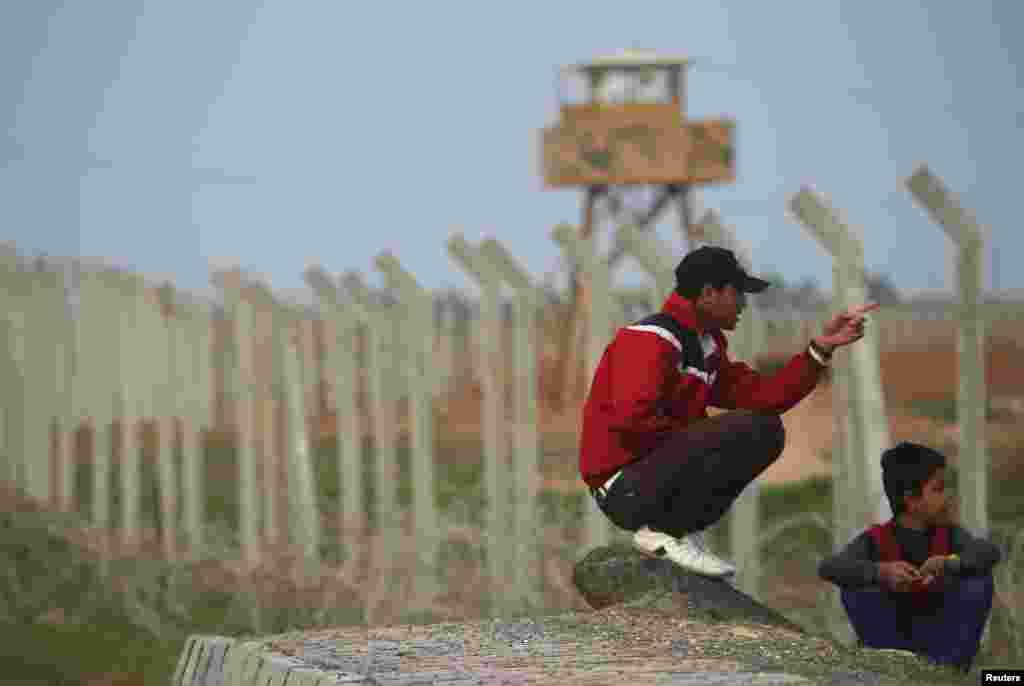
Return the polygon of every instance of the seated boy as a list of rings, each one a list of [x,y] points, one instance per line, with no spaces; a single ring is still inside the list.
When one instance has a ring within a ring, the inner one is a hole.
[[[839,586],[844,607],[862,646],[906,650],[967,672],[976,655],[993,600],[992,567],[1002,558],[996,545],[975,537],[951,521],[950,504],[945,492],[945,458],[941,453],[921,445],[904,442],[882,453],[883,486],[895,517],[890,521],[862,532],[839,553],[824,560],[818,570],[821,577]]]

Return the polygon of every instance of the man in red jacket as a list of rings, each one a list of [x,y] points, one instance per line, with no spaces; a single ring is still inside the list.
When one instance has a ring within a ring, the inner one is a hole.
[[[734,330],[746,302],[746,293],[759,293],[771,284],[745,273],[732,251],[716,247],[702,247],[687,254],[676,269],[677,286],[659,313],[618,331],[601,358],[584,407],[579,470],[601,510],[616,526],[634,532],[633,545],[646,555],[666,558],[695,573],[720,578],[735,573],[735,566],[708,551],[700,532],[721,518],[745,487],[782,455],[785,435],[780,416],[812,392],[834,349],[862,339],[864,316],[878,304],[855,306],[835,316],[804,351],[794,356],[781,370],[770,376],[759,375],[745,363],[730,361],[723,329]],[[706,411],[707,405],[733,410],[711,418]]]

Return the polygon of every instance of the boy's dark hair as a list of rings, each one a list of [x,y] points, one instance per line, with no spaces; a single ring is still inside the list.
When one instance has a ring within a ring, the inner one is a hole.
[[[924,484],[934,475],[937,470],[946,466],[946,458],[936,450],[911,442],[903,442],[883,452],[881,462],[884,489],[894,515],[898,515],[905,511],[904,495],[920,496]]]

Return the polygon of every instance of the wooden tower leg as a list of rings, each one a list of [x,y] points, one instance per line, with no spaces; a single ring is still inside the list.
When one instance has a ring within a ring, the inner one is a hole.
[[[582,348],[585,332],[585,323],[587,299],[588,295],[586,283],[574,265],[570,272],[570,304],[569,323],[563,330],[559,364],[562,387],[559,400],[559,410],[567,409],[569,403],[579,400],[581,367],[584,363]],[[593,234],[595,207],[598,197],[604,193],[606,189],[600,186],[586,188],[583,215],[583,220],[580,230],[582,238],[588,238]]]
[[[692,188],[688,185],[673,187],[673,193],[675,197],[679,214],[679,229],[686,246],[684,252],[688,252],[697,248],[699,243],[704,243],[702,227],[694,221]]]

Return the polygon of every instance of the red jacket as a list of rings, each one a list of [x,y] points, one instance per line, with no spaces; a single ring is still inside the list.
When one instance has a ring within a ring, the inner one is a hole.
[[[727,340],[719,328],[704,332],[698,327],[693,304],[673,291],[661,310],[698,334],[705,354],[705,375],[695,369],[679,370],[679,352],[673,342],[652,331],[620,328],[605,350],[596,370],[583,411],[579,464],[581,476],[590,487],[599,486],[623,466],[642,457],[667,438],[669,432],[681,430],[693,421],[708,417],[707,405],[728,409],[755,409],[781,414],[789,410],[812,391],[818,381],[821,368],[806,351],[795,355],[784,368],[771,376],[762,376],[742,362],[730,361],[727,351]]]

